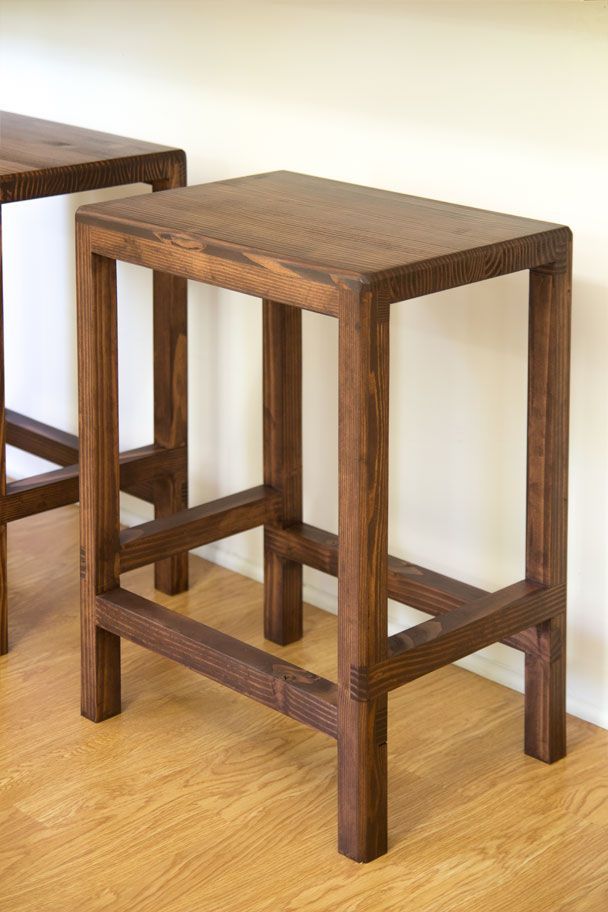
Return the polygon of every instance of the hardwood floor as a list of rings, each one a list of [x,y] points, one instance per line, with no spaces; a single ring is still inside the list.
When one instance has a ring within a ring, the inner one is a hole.
[[[389,854],[367,865],[357,865],[336,853],[336,744],[330,739],[153,654],[124,643],[123,714],[96,726],[79,715],[78,551],[77,508],[68,507],[12,523],[9,532],[11,652],[0,659],[0,911],[5,912],[221,912],[587,912],[608,909],[608,733],[569,717],[569,757],[550,767],[523,755],[523,697],[457,668],[447,667],[390,695],[389,728]],[[284,649],[262,640],[263,595],[260,584],[191,557],[192,590],[172,598],[153,591],[153,568],[144,568],[125,575],[128,587],[326,676],[335,675],[335,618],[314,608],[305,609],[305,639]]]

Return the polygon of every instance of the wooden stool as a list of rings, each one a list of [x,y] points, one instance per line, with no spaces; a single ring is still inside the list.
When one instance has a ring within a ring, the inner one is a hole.
[[[122,636],[178,662],[338,739],[339,851],[365,862],[387,851],[387,692],[498,640],[526,652],[525,751],[550,763],[565,752],[566,504],[571,232],[560,226],[284,172],[276,172],[85,207],[78,212],[79,365],[82,454],[82,532],[83,714],[98,722],[120,711],[119,643]],[[387,555],[388,467],[389,304],[523,269],[530,269],[530,298],[527,538],[526,578],[493,594]],[[118,478],[115,260],[126,261],[263,298],[264,432],[264,485],[120,532],[118,510]],[[302,636],[302,564],[339,576],[338,683],[333,683],[120,588],[119,573],[261,524],[265,527],[265,635],[276,643],[286,644]],[[301,309],[322,313],[339,319],[339,538],[302,522],[301,390]],[[387,636],[387,596],[437,616],[395,636]]]
[[[3,361],[1,219],[2,207],[9,203],[139,182],[149,183],[155,191],[184,186],[186,182],[186,158],[181,150],[0,111],[0,539],[0,654],[7,653],[8,641],[6,547],[8,522],[78,501],[78,437],[4,408],[4,370]],[[154,444],[126,452],[120,456],[120,489],[154,504],[157,518],[187,506],[186,323],[186,281],[156,273],[154,277]],[[63,467],[57,470],[6,484],[5,447],[8,443]],[[188,588],[187,553],[157,561],[156,587],[171,594]]]

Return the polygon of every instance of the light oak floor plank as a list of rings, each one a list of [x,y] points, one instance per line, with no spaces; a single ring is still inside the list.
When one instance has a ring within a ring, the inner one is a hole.
[[[13,523],[9,530],[9,559],[11,652],[0,661],[0,912],[220,912],[572,912],[604,912],[608,907],[608,733],[569,717],[569,757],[550,768],[522,753],[523,697],[456,667],[446,668],[391,694],[389,725],[390,822],[388,855],[368,865],[356,865],[336,853],[336,761],[334,741],[143,649],[123,644],[123,714],[97,726],[79,716],[77,510],[69,507]],[[191,592],[172,598],[154,592],[150,567],[123,576],[123,585],[324,675],[335,677],[335,617],[307,607],[304,640],[282,650],[262,639],[262,589],[259,584],[193,557]]]

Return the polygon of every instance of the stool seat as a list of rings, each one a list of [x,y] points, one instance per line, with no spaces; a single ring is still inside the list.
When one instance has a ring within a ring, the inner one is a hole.
[[[12,202],[111,186],[136,180],[134,169],[139,159],[142,166],[147,166],[145,180],[166,177],[166,160],[183,162],[186,158],[181,150],[106,133],[49,121],[0,110],[0,203]],[[156,169],[156,174],[149,171],[150,164]]]
[[[525,752],[549,763],[565,754],[565,660],[568,379],[569,375],[571,237],[566,227],[285,172],[275,172],[80,208],[77,218],[79,309],[79,393],[82,441],[82,713],[96,723],[120,712],[120,641],[126,638],[337,739],[338,758],[338,849],[356,861],[369,861],[387,851],[387,742],[388,692],[499,640],[526,653]],[[487,592],[388,554],[389,373],[390,304],[522,269],[530,270],[526,551],[520,579],[496,592]],[[262,298],[263,478],[258,486],[120,531],[118,500],[118,388],[116,346],[116,261],[123,261]],[[284,646],[302,637],[302,565],[338,576],[338,680],[325,679],[129,591],[121,585],[120,573],[262,524],[264,528],[264,632],[267,639]],[[339,535],[304,523],[302,489],[302,309],[315,311],[338,319],[339,455]],[[388,637],[388,596],[434,617]]]
[[[346,276],[393,286],[392,300],[412,296],[408,284],[423,265],[439,261],[443,270],[451,274],[461,270],[461,283],[474,281],[476,267],[484,278],[521,268],[522,255],[546,263],[566,229],[559,225],[284,171],[279,171],[172,190],[162,196],[120,199],[79,209],[80,219],[102,227],[118,227],[123,234],[164,241],[176,247],[207,252],[228,260],[243,257],[270,269],[307,267],[315,273]],[[481,264],[471,260],[471,251],[479,251]]]

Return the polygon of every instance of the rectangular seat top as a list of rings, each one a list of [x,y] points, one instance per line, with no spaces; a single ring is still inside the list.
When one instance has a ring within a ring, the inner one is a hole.
[[[409,271],[423,271],[429,266],[452,271],[443,288],[553,261],[566,247],[570,230],[559,225],[284,171],[278,171],[86,206],[79,209],[79,221],[134,237],[171,245],[177,250],[199,251],[219,258],[279,269],[292,266],[304,276],[313,270],[331,277],[336,275],[388,282],[396,278],[396,286],[386,294],[396,301],[413,295],[400,285],[399,276]],[[418,294],[438,289],[418,288]]]
[[[48,196],[163,177],[163,161],[185,159],[182,150],[8,112],[0,111],[0,203]]]

